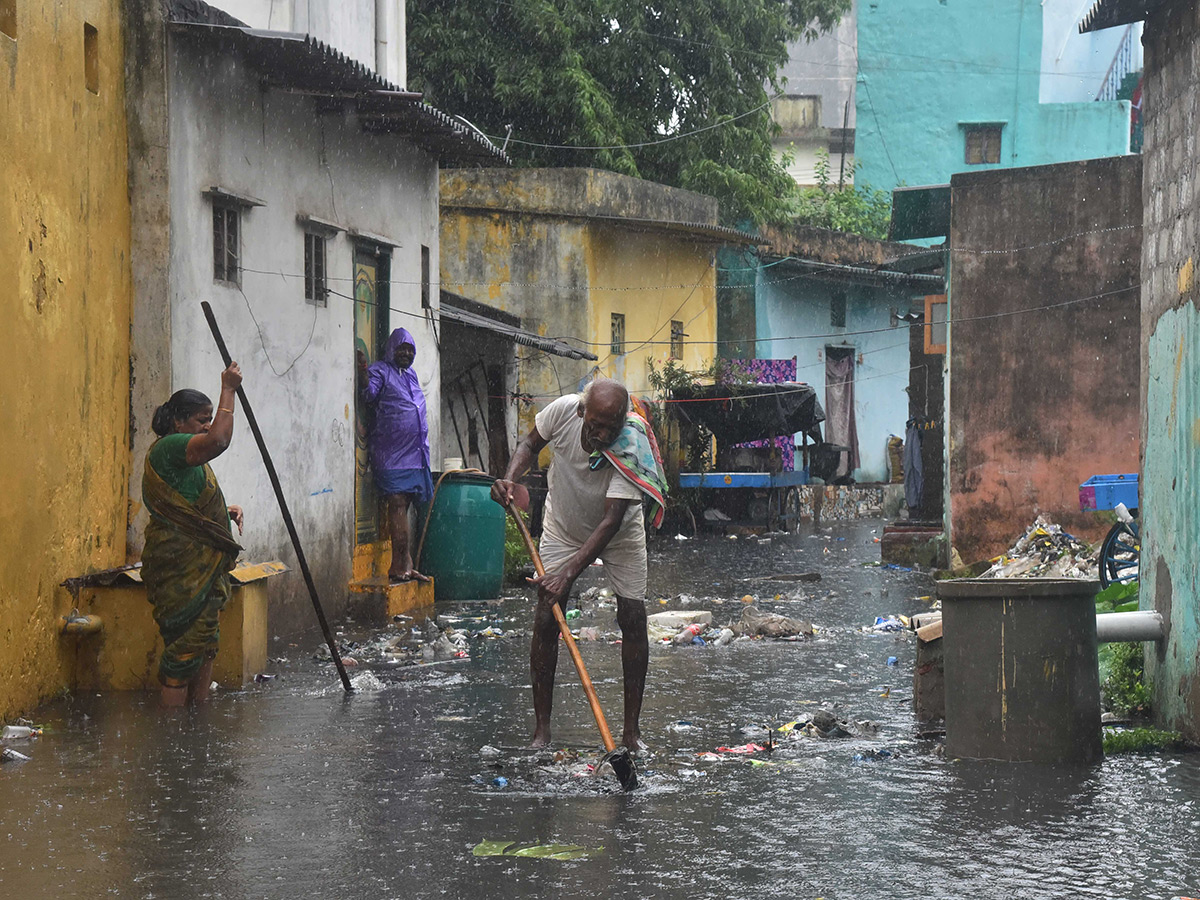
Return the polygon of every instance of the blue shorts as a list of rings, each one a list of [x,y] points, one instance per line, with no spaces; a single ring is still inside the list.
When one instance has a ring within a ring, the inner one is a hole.
[[[430,470],[424,467],[374,471],[375,482],[381,494],[386,495],[405,494],[417,502],[422,503],[428,502],[432,496],[433,488]]]

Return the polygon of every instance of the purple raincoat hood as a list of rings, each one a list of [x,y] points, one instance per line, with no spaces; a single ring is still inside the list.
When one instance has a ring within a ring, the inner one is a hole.
[[[394,366],[393,362],[395,350],[402,344],[410,344],[414,349],[414,363],[416,347],[415,341],[409,331],[402,327],[394,329],[390,335],[385,345],[382,360]]]

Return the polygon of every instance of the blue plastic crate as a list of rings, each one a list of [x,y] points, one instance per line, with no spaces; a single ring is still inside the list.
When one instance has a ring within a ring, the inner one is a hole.
[[[1121,502],[1130,510],[1138,509],[1138,473],[1121,474],[1094,475],[1079,486],[1079,498],[1081,510],[1112,510]]]

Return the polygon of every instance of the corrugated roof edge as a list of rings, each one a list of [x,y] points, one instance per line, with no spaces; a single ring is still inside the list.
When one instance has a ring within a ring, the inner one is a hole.
[[[405,93],[403,88],[383,78],[364,64],[351,58],[333,46],[309,34],[255,29],[200,0],[168,0],[168,19],[170,24],[190,29],[210,29],[216,33],[225,30],[235,30],[251,38],[269,40],[302,42],[363,82],[362,88],[394,94]],[[458,139],[471,142],[503,164],[511,164],[509,157],[479,132],[466,126],[444,112],[424,102],[395,96],[393,102],[409,106],[455,134]]]
[[[1096,0],[1079,21],[1078,29],[1081,34],[1134,23],[1143,20],[1161,6],[1166,0]]]
[[[442,289],[440,293],[442,301],[440,311],[441,317],[456,322],[465,326],[487,330],[518,343],[556,355],[571,359],[596,361],[598,357],[591,352],[574,347],[560,340],[540,336],[521,328],[457,305],[454,301],[459,301],[464,305],[477,305],[477,301],[473,301]]]

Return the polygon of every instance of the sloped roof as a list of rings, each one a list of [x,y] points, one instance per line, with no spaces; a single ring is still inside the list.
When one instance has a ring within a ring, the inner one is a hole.
[[[1164,4],[1165,0],[1097,0],[1079,22],[1079,33],[1085,33],[1142,21]]]
[[[597,355],[559,340],[541,336],[520,327],[520,319],[497,310],[484,311],[485,306],[443,289],[440,293],[441,302],[440,313],[441,318],[466,326],[491,332],[514,342],[535,348],[554,355],[577,360],[598,360]]]
[[[306,34],[255,29],[200,0],[169,0],[167,11],[170,30],[207,42],[223,51],[242,55],[263,72],[267,85],[354,102],[363,129],[375,133],[397,133],[453,165],[495,166],[508,164],[510,159],[481,133],[422,101],[420,94],[408,92],[323,41]]]

